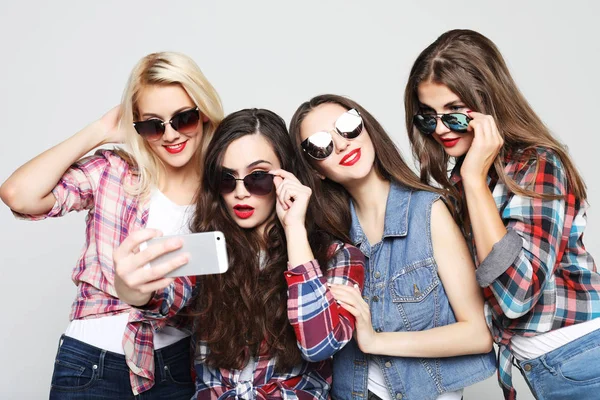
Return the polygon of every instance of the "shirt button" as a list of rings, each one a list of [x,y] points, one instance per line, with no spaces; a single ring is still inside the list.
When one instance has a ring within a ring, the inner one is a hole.
[[[402,400],[403,396],[401,393],[397,393],[396,395],[396,399],[398,400]]]
[[[385,367],[388,368],[390,368],[392,364],[390,363],[392,362],[388,361],[385,363]]]
[[[375,278],[380,278],[381,274],[379,272],[375,272],[374,275]]]
[[[372,299],[374,302],[378,302],[379,301],[379,297],[377,296],[373,296]]]
[[[527,364],[523,367],[524,369],[524,370],[528,372],[531,371],[532,367],[531,364]]]

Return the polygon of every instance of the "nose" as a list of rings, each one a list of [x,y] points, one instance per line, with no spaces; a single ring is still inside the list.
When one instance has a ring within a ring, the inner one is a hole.
[[[332,139],[334,143],[335,152],[338,154],[343,152],[350,144],[350,142],[346,139],[335,132],[332,132],[331,135],[332,135]]]
[[[179,138],[180,134],[172,127],[170,123],[165,123],[165,131],[163,135],[163,141],[168,142],[173,142],[177,140]]]
[[[250,195],[244,184],[242,179],[238,179],[240,180],[236,180],[236,186],[234,191],[234,195],[236,199],[243,199],[249,197]]]
[[[450,129],[443,124],[439,115],[438,115],[436,119],[436,126],[435,133],[439,135],[441,135],[450,132]]]

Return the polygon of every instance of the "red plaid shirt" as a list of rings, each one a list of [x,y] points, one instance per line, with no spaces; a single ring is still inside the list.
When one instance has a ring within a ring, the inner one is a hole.
[[[557,199],[544,199],[521,196],[510,192],[507,186],[499,181],[492,170],[488,183],[506,229],[516,232],[523,239],[523,247],[511,265],[483,291],[486,302],[485,314],[495,341],[500,347],[498,377],[506,399],[515,400],[516,392],[512,385],[512,369],[513,357],[510,351],[510,340],[515,335],[532,336],[600,317],[600,278],[593,258],[586,250],[582,240],[586,222],[587,204],[576,199],[567,179],[566,172],[560,159],[553,151],[538,149],[536,154],[524,154],[516,153],[506,158],[505,173],[522,187],[540,194],[563,196]],[[453,170],[451,178],[459,191],[464,194],[460,173],[460,164]]]
[[[293,267],[289,266],[289,270],[285,273],[288,289],[287,311],[289,320],[296,334],[297,344],[302,354],[304,361],[290,370],[275,372],[276,359],[267,354],[258,354],[251,381],[242,381],[240,377],[241,371],[215,368],[207,366],[202,361],[210,351],[205,341],[197,342],[196,370],[197,374],[196,393],[192,400],[237,398],[242,399],[328,399],[332,376],[332,367],[331,356],[342,348],[352,337],[354,329],[355,319],[345,308],[336,303],[326,283],[336,284],[357,285],[363,290],[365,257],[356,247],[336,242],[330,248],[331,257],[326,268],[322,268],[315,260]]]
[[[86,223],[86,242],[72,274],[72,280],[78,288],[76,298],[72,306],[70,319],[96,318],[129,312],[129,319],[123,339],[123,348],[130,371],[130,382],[135,395],[150,389],[154,384],[154,352],[153,343],[154,331],[168,325],[177,325],[173,316],[186,305],[192,294],[192,284],[189,278],[178,279],[163,291],[157,293],[144,309],[133,308],[118,299],[114,286],[113,250],[132,232],[144,228],[148,218],[149,197],[142,201],[136,196],[132,196],[125,191],[125,185],[134,185],[138,178],[127,162],[110,150],[100,150],[93,156],[84,158],[73,165],[67,170],[53,190],[56,202],[47,215],[31,215],[15,214],[20,218],[35,220],[62,216],[69,212],[87,210]]]

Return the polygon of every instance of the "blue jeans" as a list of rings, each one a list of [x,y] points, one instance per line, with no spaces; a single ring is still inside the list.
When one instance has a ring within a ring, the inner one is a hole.
[[[570,399],[600,399],[600,330],[596,330],[571,342],[535,359],[517,362],[521,372],[537,400]]]
[[[191,377],[190,342],[189,338],[183,339],[171,345],[155,351],[154,357],[155,367],[155,384],[151,389],[136,396],[133,395],[129,377],[129,369],[125,360],[125,356],[101,349],[63,335],[60,341],[51,382],[50,399],[70,400],[105,399],[154,399],[189,400],[195,392],[195,386]]]

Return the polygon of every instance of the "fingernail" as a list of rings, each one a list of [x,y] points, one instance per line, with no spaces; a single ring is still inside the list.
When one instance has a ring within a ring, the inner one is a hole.
[[[358,289],[359,289],[359,285],[355,283],[353,286]]]

